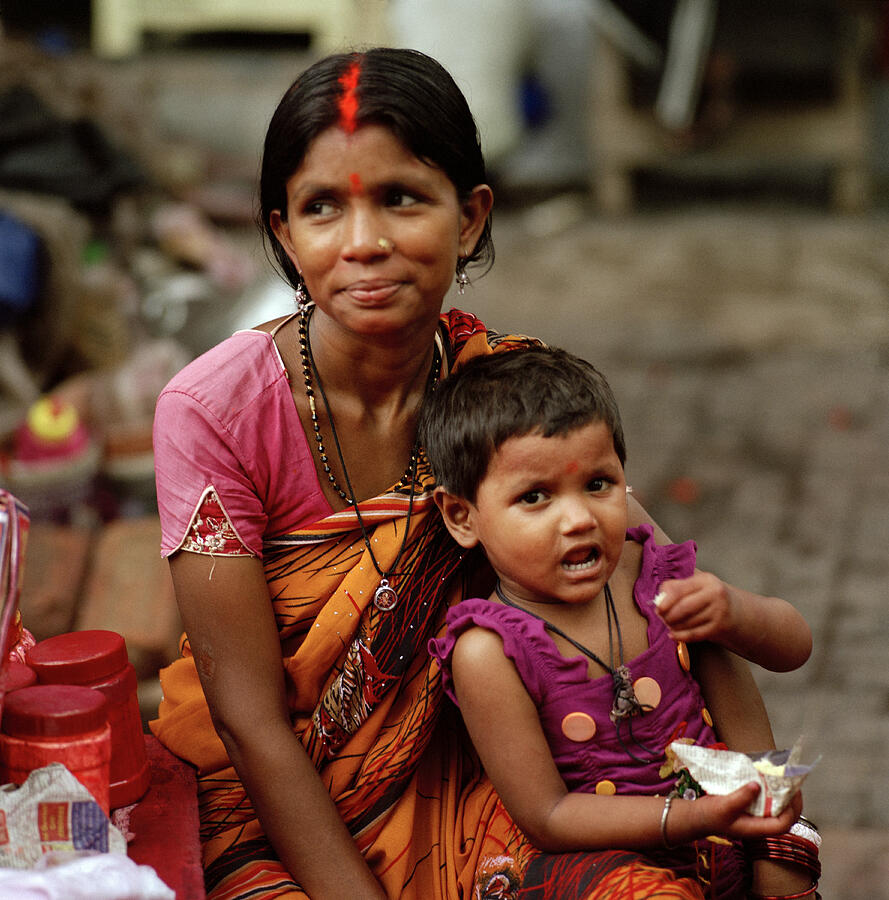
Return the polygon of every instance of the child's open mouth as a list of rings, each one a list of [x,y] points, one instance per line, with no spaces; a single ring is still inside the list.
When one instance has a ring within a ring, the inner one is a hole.
[[[596,546],[585,551],[569,554],[562,562],[562,567],[569,572],[577,572],[586,570],[595,566],[599,560],[600,552]]]

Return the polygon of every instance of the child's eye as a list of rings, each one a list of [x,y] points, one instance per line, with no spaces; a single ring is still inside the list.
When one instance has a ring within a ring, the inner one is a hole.
[[[519,502],[524,505],[535,505],[541,503],[545,498],[544,492],[540,490],[534,490],[525,493],[519,498]]]
[[[599,493],[607,489],[610,484],[610,482],[603,478],[593,478],[588,485],[588,490],[592,493]]]

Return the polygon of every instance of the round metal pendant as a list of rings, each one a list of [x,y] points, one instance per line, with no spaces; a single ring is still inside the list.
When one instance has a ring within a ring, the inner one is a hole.
[[[398,597],[395,589],[391,587],[386,579],[384,579],[374,593],[374,604],[380,611],[390,611],[397,605]]]

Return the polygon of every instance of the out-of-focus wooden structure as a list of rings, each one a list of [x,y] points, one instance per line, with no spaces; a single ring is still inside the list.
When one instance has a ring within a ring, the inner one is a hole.
[[[866,105],[865,74],[870,28],[866,5],[833,0],[771,0],[766,4],[744,0],[720,0],[720,14],[727,10],[742,27],[718,36],[735,56],[740,76],[746,66],[794,74],[808,67],[821,66],[830,87],[820,96],[782,100],[779,90],[762,105],[746,105],[740,100],[729,124],[706,145],[685,147],[657,121],[653,105],[639,105],[633,98],[633,63],[603,34],[597,35],[591,67],[591,110],[589,132],[592,160],[591,184],[597,208],[606,213],[628,212],[634,205],[633,173],[682,163],[687,170],[697,162],[706,167],[749,171],[757,166],[826,166],[830,170],[832,206],[841,211],[857,211],[869,205],[869,131]],[[739,48],[732,47],[733,38],[740,33]],[[818,40],[806,39],[816,33]]]
[[[97,55],[107,58],[123,58],[139,51],[144,33],[153,32],[172,36],[203,32],[248,32],[307,33],[320,52],[326,53],[353,43],[376,43],[381,32],[386,0],[215,0],[92,0],[92,48]]]

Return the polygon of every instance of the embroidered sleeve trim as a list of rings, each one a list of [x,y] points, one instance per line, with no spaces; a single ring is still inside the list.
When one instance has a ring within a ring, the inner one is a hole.
[[[178,549],[214,556],[255,556],[240,537],[212,484],[208,485],[199,500],[184,538]]]

